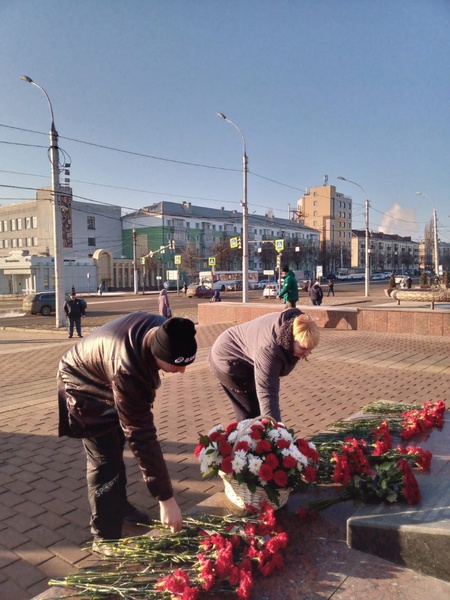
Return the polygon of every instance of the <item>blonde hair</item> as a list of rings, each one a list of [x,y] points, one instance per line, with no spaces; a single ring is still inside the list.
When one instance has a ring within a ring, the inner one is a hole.
[[[318,345],[320,338],[320,333],[319,328],[315,320],[306,314],[302,314],[295,318],[293,325],[293,336],[295,341],[299,342],[302,347],[311,350]]]

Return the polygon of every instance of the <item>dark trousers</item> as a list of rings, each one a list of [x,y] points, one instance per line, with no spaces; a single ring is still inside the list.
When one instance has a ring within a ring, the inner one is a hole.
[[[335,295],[334,290],[333,288],[329,288],[328,293],[327,297],[328,296],[329,298],[330,294],[332,294],[334,298]]]
[[[71,337],[73,336],[74,326],[75,324],[77,335],[81,337],[81,318],[80,316],[76,317],[73,317],[69,315],[68,320],[69,318],[69,336]]]
[[[105,539],[120,539],[122,531],[122,521],[127,500],[126,491],[126,472],[123,457],[125,438],[121,427],[106,434],[91,438],[83,438],[83,443],[87,458],[87,475],[88,495],[91,512],[91,532],[93,536]]]
[[[260,416],[260,408],[258,399],[254,385],[254,374],[253,369],[249,369],[246,374],[239,378],[232,378],[230,375],[219,370],[210,362],[211,370],[220,383],[225,392],[230,399],[232,403],[237,421],[239,422],[243,420]]]
[[[295,308],[296,306],[296,301],[290,300],[292,301],[287,300],[285,303],[285,307],[286,309],[291,308]]]

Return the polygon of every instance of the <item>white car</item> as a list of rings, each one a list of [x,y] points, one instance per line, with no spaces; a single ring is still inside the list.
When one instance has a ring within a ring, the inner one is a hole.
[[[266,298],[276,298],[280,290],[279,286],[276,284],[270,283],[272,284],[267,284],[263,291],[263,297]]]
[[[375,281],[376,280],[385,280],[386,278],[384,273],[373,273],[371,277],[371,279]]]

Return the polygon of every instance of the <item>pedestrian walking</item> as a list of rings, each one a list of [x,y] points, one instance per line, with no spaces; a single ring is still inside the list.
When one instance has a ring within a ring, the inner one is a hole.
[[[334,298],[335,294],[334,289],[334,284],[333,280],[329,279],[328,282],[328,292],[327,297],[329,297],[331,293]]]
[[[181,511],[175,499],[166,463],[157,437],[152,406],[161,383],[159,372],[184,373],[187,366],[194,362],[197,350],[195,325],[191,320],[182,318],[165,319],[161,316],[142,312],[135,312],[116,319],[101,327],[79,342],[63,356],[59,364],[58,379],[59,435],[81,438],[87,458],[87,484],[91,514],[90,527],[94,538],[93,549],[107,555],[108,549],[103,540],[119,539],[122,534],[122,522],[150,523],[149,516],[129,503],[126,491],[126,472],[123,456],[125,441],[129,445],[139,465],[150,494],[159,501],[160,521],[174,533],[182,528]]]
[[[183,290],[184,294],[187,294],[187,291],[188,287],[186,281],[185,281],[183,285]]]
[[[159,314],[169,319],[172,315],[172,312],[169,301],[167,290],[164,287],[159,294],[158,302]]]
[[[65,313],[68,318],[69,324],[69,338],[73,337],[74,326],[75,327],[78,337],[82,338],[81,327],[81,317],[85,315],[85,311],[84,306],[81,302],[76,296],[76,292],[71,292],[70,299],[65,301],[63,308]]]
[[[295,308],[297,302],[299,298],[298,287],[298,282],[293,271],[290,270],[288,265],[285,265],[282,269],[282,274],[284,278],[283,286],[278,294],[278,298],[283,299],[285,304],[285,308]]]
[[[103,284],[101,283],[98,288],[98,295],[102,296],[103,288]]]
[[[281,422],[279,394],[280,388],[280,377],[289,375],[299,361],[305,360],[319,342],[320,332],[315,320],[295,308],[265,315],[230,328],[225,331],[217,338],[210,351],[208,360],[212,372],[219,381],[223,389],[232,402],[237,421],[264,415],[270,416]]]
[[[312,304],[320,306],[322,302],[323,298],[323,292],[320,285],[318,281],[316,281],[309,289],[309,294]]]
[[[409,275],[406,280],[406,287],[407,289],[411,289],[412,285],[412,279]]]

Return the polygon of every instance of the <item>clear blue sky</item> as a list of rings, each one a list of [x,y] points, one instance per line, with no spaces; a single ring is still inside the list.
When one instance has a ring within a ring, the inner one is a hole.
[[[414,194],[419,190],[431,196],[437,209],[440,239],[450,242],[450,92],[448,65],[450,54],[450,0],[248,0],[244,1],[188,0],[2,0],[0,7],[0,185],[39,188],[50,183],[50,168],[46,149],[50,124],[50,110],[41,91],[18,78],[25,73],[47,90],[52,102],[61,148],[71,157],[71,182],[75,196],[135,209],[163,200],[190,200],[193,204],[240,209],[242,194],[242,141],[236,129],[215,115],[220,111],[237,124],[245,135],[249,160],[248,199],[250,213],[273,209],[276,216],[286,217],[306,188],[323,184],[323,178],[354,199],[353,228],[364,228],[364,194],[358,187],[335,179],[339,174],[362,185],[370,201],[370,228],[376,231],[383,222],[385,231],[422,238],[424,225],[432,217],[433,204],[429,198]],[[34,191],[0,187],[0,204],[34,197]],[[115,148],[111,150],[80,142]]]

